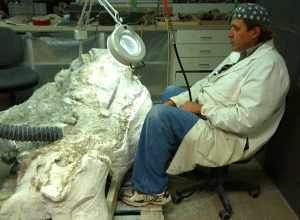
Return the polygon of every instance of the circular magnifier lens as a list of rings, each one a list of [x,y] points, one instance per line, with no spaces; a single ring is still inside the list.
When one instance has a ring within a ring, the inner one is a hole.
[[[136,56],[137,56],[139,52],[140,54],[140,48],[138,44],[137,40],[136,40],[132,37],[126,34],[125,34],[120,37],[120,44],[122,47],[128,54]]]

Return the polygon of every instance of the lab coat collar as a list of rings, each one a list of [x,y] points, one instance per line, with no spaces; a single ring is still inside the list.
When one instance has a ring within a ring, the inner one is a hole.
[[[270,40],[266,42],[260,46],[249,56],[247,58],[251,59],[255,59],[261,56],[266,52],[272,49],[274,49],[274,44],[273,40]]]
[[[255,52],[258,48],[264,44],[263,42],[260,43],[252,47],[247,49],[244,51],[240,53],[240,56],[239,61],[240,61],[245,58],[249,56]]]
[[[226,74],[233,72],[238,71],[248,65],[253,59],[257,59],[258,58],[268,51],[274,48],[274,44],[273,40],[269,40],[260,46],[250,55],[237,63],[229,69],[219,74],[217,74],[217,78],[221,77]],[[224,66],[226,64],[225,62]],[[235,51],[234,53],[236,53]]]

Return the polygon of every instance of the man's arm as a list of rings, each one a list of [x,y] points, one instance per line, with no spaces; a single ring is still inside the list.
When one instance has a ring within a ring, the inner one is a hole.
[[[239,53],[235,52],[233,52],[221,62],[208,76],[196,82],[191,88],[191,93],[193,101],[196,102],[199,92],[203,86],[207,84],[208,82],[208,77],[215,72],[222,68],[225,64],[230,63],[236,62],[236,61],[239,57]],[[187,91],[175,96],[174,96],[169,99],[173,102],[168,102],[170,101],[165,102],[166,105],[173,106],[182,107],[186,102],[190,101],[188,91]]]
[[[189,101],[187,102],[182,106],[182,110],[189,112],[191,112],[195,114],[199,117],[204,120],[208,120],[207,119],[204,115],[201,114],[202,104],[197,103],[199,102],[193,102]],[[171,100],[167,100],[164,104],[168,106],[172,106],[176,107],[176,106],[175,102]]]
[[[163,103],[167,106],[172,106],[176,107],[176,103],[172,100],[170,99],[166,101]]]
[[[197,102],[193,102],[189,101],[185,103],[182,107],[182,108],[184,111],[191,112],[195,114],[199,117],[204,120],[208,120],[207,119],[203,114],[202,116],[202,107],[203,105]]]
[[[254,131],[279,108],[281,108],[284,103],[289,84],[288,74],[286,69],[282,63],[273,61],[268,62],[266,61],[262,64],[253,66],[252,70],[249,73],[247,78],[243,84],[244,84],[241,88],[238,102],[233,105],[212,105],[205,103],[202,109],[202,113],[208,118],[213,125],[226,131],[242,134],[248,134]]]

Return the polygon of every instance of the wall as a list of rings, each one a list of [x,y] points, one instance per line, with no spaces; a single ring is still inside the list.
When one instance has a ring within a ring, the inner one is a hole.
[[[291,86],[286,105],[286,113],[278,130],[274,136],[268,144],[264,163],[264,167],[266,171],[271,177],[277,185],[291,206],[297,213],[300,217],[300,162],[299,158],[300,154],[300,143],[299,139],[300,121],[300,105],[299,105],[300,89],[300,15],[299,11],[300,7],[300,0],[294,0],[277,1],[271,0],[260,0],[259,2],[270,10],[273,16],[273,28],[275,43],[281,53],[285,59],[288,67],[291,79]]]
[[[67,68],[70,63],[78,56],[78,44],[76,40],[74,40],[73,33],[49,33],[35,34],[33,37],[33,62],[36,70],[40,76],[40,86],[50,81],[53,81],[55,74],[63,68]],[[146,48],[146,55],[144,60],[145,66],[136,69],[134,74],[138,75],[141,81],[148,89],[154,102],[159,101],[159,97],[167,85],[167,74],[168,52],[168,36],[166,31],[146,31],[142,32],[138,32],[144,41]],[[99,39],[94,33],[89,33],[89,37],[83,45],[83,53],[87,53],[92,48],[106,48],[106,38],[108,35],[103,36],[103,39]]]

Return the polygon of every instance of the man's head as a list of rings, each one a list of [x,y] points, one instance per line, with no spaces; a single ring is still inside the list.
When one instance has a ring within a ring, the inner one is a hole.
[[[233,13],[231,23],[231,27],[228,36],[232,45],[232,51],[243,51],[256,45],[261,42],[263,42],[272,38],[271,34],[270,23],[271,22],[269,13],[265,8],[257,4],[247,3],[249,4],[244,4],[236,8]]]

